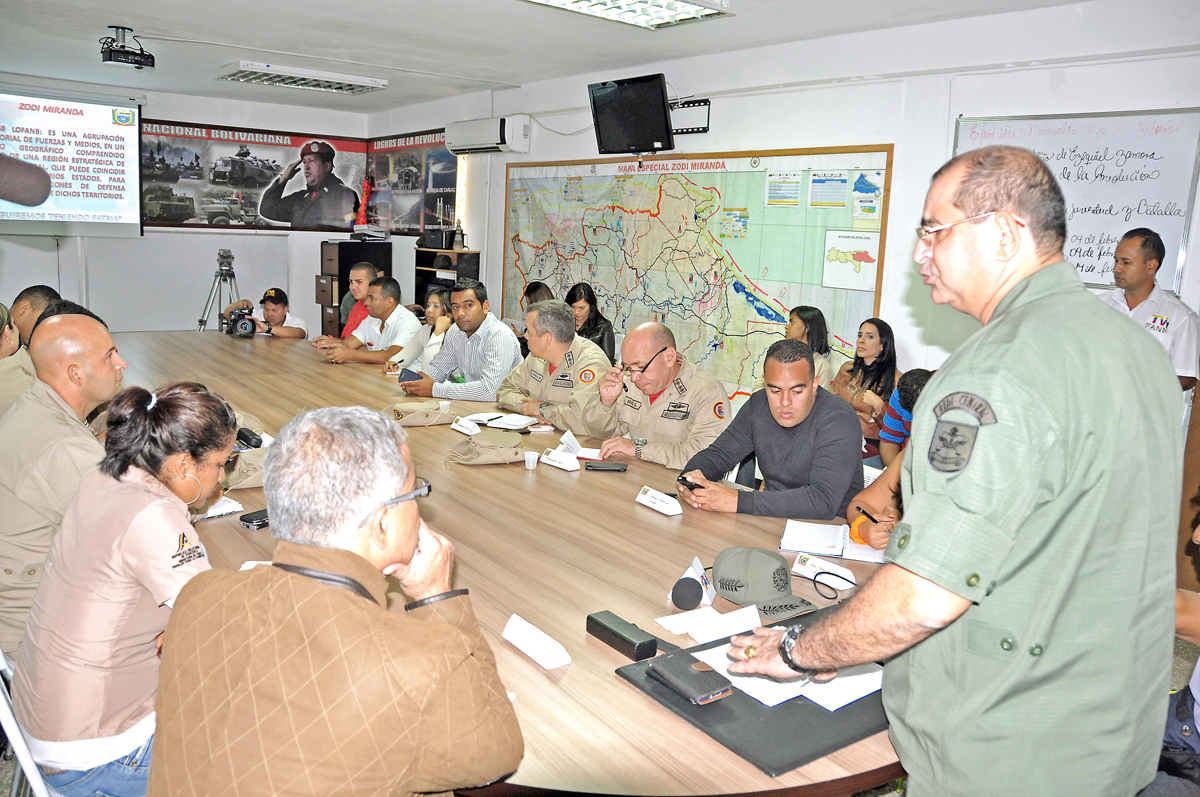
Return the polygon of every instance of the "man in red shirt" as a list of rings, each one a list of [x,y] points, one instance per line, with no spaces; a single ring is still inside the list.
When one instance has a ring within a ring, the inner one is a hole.
[[[378,268],[373,264],[362,260],[351,267],[349,275],[349,286],[350,294],[355,301],[344,326],[340,337],[344,339],[349,338],[354,332],[362,321],[366,319],[369,315],[363,300],[367,293],[370,282],[380,276]],[[331,336],[322,335],[312,341],[313,348],[327,348],[338,343],[338,339]]]

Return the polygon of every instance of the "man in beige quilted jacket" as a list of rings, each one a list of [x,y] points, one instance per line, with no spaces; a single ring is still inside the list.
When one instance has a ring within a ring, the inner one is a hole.
[[[193,579],[180,593],[165,635],[149,791],[150,795],[309,795],[318,794],[405,795],[483,785],[515,771],[524,752],[521,734],[490,649],[482,637],[465,589],[452,590],[453,545],[422,522],[415,499],[430,492],[429,482],[415,476],[403,428],[362,407],[321,409],[299,415],[284,427],[265,458],[264,481],[272,533],[278,540],[273,565],[240,572],[215,570]],[[394,576],[413,602],[388,601],[386,576]],[[336,481],[344,487],[332,492],[323,486]]]

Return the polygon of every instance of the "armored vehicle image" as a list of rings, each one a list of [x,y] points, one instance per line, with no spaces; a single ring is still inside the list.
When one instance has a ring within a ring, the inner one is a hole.
[[[212,165],[210,175],[210,183],[225,183],[237,187],[258,187],[268,185],[284,168],[274,160],[266,160],[250,154],[249,148],[241,145],[234,156],[216,159]]]
[[[230,196],[222,198],[215,198],[203,201],[200,207],[200,217],[205,220],[211,225],[254,224],[258,218],[256,203],[237,196]]]
[[[143,190],[142,201],[143,214],[146,221],[167,222],[181,222],[189,220],[196,216],[195,202],[191,197],[175,195],[173,190],[169,186],[159,185],[150,185]]]

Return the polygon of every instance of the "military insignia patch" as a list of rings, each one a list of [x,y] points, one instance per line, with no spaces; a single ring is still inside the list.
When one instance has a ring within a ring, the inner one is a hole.
[[[551,387],[562,388],[573,388],[573,382],[569,374],[563,373],[555,377]]]
[[[624,404],[634,410],[640,410],[641,402],[627,396],[624,400]]]
[[[586,384],[590,384],[596,380],[596,371],[590,368],[586,368],[581,371],[578,376],[581,383]]]
[[[687,387],[683,380],[677,377],[672,381],[676,389],[681,396],[687,393]]]
[[[713,406],[713,413],[716,418],[723,420],[725,417],[725,407],[723,401],[718,401]]]
[[[535,371],[531,370],[530,375],[534,380],[539,382],[543,381],[543,375]]]
[[[565,364],[567,368],[572,367],[574,363],[574,356],[572,352],[568,351],[565,355]]]
[[[950,395],[939,401],[933,410],[937,419],[928,455],[929,462],[935,469],[944,472],[956,472],[965,468],[968,463],[981,426],[996,424],[996,416],[987,401],[971,393],[959,392]],[[975,417],[979,425],[941,419],[944,414],[955,409],[964,411]]]

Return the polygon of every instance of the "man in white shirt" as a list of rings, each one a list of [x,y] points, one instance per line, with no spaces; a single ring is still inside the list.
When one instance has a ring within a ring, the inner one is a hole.
[[[364,301],[369,315],[343,343],[330,344],[323,339],[313,342],[320,348],[326,348],[326,359],[332,363],[358,362],[363,363],[383,364],[409,344],[420,328],[420,322],[413,313],[400,304],[401,290],[397,280],[384,276],[370,281]]]
[[[1200,331],[1196,314],[1174,295],[1156,284],[1155,277],[1165,254],[1165,248],[1160,235],[1146,228],[1136,228],[1125,233],[1116,249],[1113,276],[1117,288],[1104,297],[1105,302],[1144,327],[1163,345],[1179,378],[1182,390],[1190,390],[1197,382],[1199,361]]]
[[[262,307],[262,318],[251,316],[256,325],[256,332],[280,338],[306,338],[308,334],[307,324],[302,319],[290,313],[287,293],[282,288],[271,288],[266,291],[259,303]],[[227,306],[221,313],[228,320],[232,311],[239,309],[253,310],[253,302],[244,299]]]
[[[455,324],[446,332],[442,348],[421,374],[423,379],[399,383],[407,395],[478,401],[496,401],[498,390],[504,378],[522,362],[519,344],[513,330],[490,313],[486,287],[477,280],[462,277],[451,290],[451,313]],[[457,367],[466,381],[458,384],[444,381]]]

